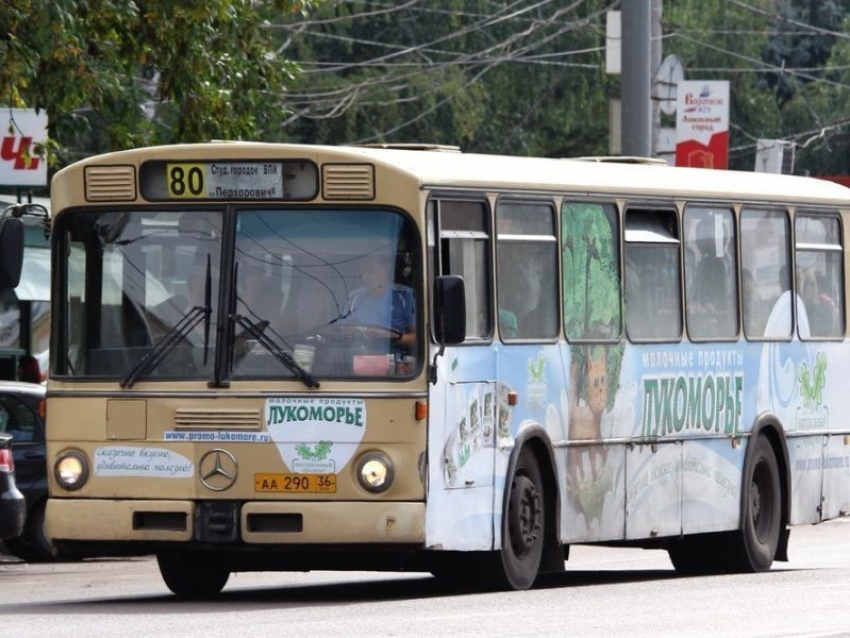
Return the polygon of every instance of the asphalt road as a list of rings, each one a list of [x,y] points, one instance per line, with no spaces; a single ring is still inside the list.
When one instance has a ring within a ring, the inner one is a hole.
[[[127,638],[139,636],[173,637],[297,637],[456,636],[629,636],[797,636],[801,637],[850,636],[850,520],[793,529],[790,548],[791,562],[777,564],[766,574],[688,578],[676,577],[665,552],[574,546],[565,574],[549,577],[529,592],[466,593],[440,587],[435,579],[423,574],[332,573],[328,572],[235,574],[219,597],[211,602],[182,602],[172,597],[161,581],[153,558],[30,565],[0,556],[0,636],[65,638],[99,636]]]

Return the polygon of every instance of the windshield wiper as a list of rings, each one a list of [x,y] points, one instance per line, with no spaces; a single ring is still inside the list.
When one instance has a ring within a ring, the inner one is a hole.
[[[195,306],[185,313],[176,324],[157,341],[146,355],[134,366],[120,382],[122,388],[131,387],[141,375],[157,367],[180,342],[199,324],[210,316],[211,312],[210,306]]]
[[[209,343],[211,320],[211,299],[212,291],[211,268],[211,258],[209,253],[207,253],[207,258],[205,278],[205,285],[204,308],[205,312],[204,321],[204,352],[203,363],[206,368],[208,360]]]
[[[208,252],[205,277],[205,285],[204,306],[194,306],[183,315],[178,322],[155,343],[150,350],[128,373],[122,380],[120,384],[122,388],[131,387],[140,376],[158,366],[177,345],[203,320],[204,324],[204,366],[207,366],[211,318],[212,311],[211,304],[212,283],[211,278],[211,263],[210,256]]]
[[[320,387],[319,382],[306,370],[295,361],[292,356],[283,350],[275,341],[265,334],[264,327],[269,325],[267,321],[263,321],[259,324],[244,316],[240,315],[233,315],[231,318],[259,343],[281,363],[309,388],[316,388]]]

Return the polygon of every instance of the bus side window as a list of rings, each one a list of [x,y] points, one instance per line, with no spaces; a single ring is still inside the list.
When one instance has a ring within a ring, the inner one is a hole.
[[[782,210],[744,209],[741,213],[740,229],[741,239],[741,256],[743,291],[744,328],[747,338],[788,340],[792,330],[791,285],[790,270],[790,226],[786,212]]]
[[[661,341],[671,341],[679,339],[682,333],[682,313],[680,289],[680,260],[677,216],[674,210],[655,210],[627,209],[625,220],[625,297],[628,335],[630,339]]]
[[[485,339],[492,335],[489,268],[490,260],[490,237],[487,210],[483,202],[439,200],[437,204],[440,238],[438,260],[439,268],[438,275],[458,275],[464,277],[466,300],[467,339]]]
[[[734,339],[738,333],[738,319],[737,266],[735,256],[734,218],[731,209],[699,206],[686,206],[683,222],[684,234],[686,313],[689,336],[694,339]]]
[[[798,213],[795,218],[797,304],[799,338],[839,338],[845,333],[844,312],[843,251],[839,218],[835,216],[813,215]],[[804,324],[808,323],[808,335]]]
[[[499,332],[503,340],[520,339],[553,340],[558,334],[557,241],[555,234],[554,211],[550,205],[541,203],[499,203],[496,216],[498,242],[497,259],[498,309]]]
[[[563,273],[564,307],[564,321],[567,338],[572,341],[616,341],[621,333],[620,276],[619,268],[617,208],[612,204],[604,204],[577,202],[564,202],[561,212],[561,227],[562,237],[561,256]]]

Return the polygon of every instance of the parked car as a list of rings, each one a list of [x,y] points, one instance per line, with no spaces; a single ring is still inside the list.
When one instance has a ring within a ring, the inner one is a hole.
[[[26,510],[24,495],[16,487],[14,458],[12,451],[12,437],[0,433],[0,540],[18,536],[24,531]]]
[[[58,554],[45,529],[45,511],[47,496],[47,480],[44,406],[45,386],[38,384],[8,381],[0,381],[0,432],[13,437],[14,443],[13,447],[17,486],[26,499],[26,522],[22,533],[15,538],[7,538],[4,543],[10,552],[24,560],[41,561],[55,559]]]

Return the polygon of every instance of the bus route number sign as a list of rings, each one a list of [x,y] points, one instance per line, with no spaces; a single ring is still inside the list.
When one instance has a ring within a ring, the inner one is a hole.
[[[277,199],[283,197],[283,165],[279,162],[205,162],[203,163],[166,163],[166,177],[167,197],[173,199]]]
[[[258,473],[254,475],[256,492],[310,493],[336,493],[336,474],[315,474],[281,473],[272,474]]]

